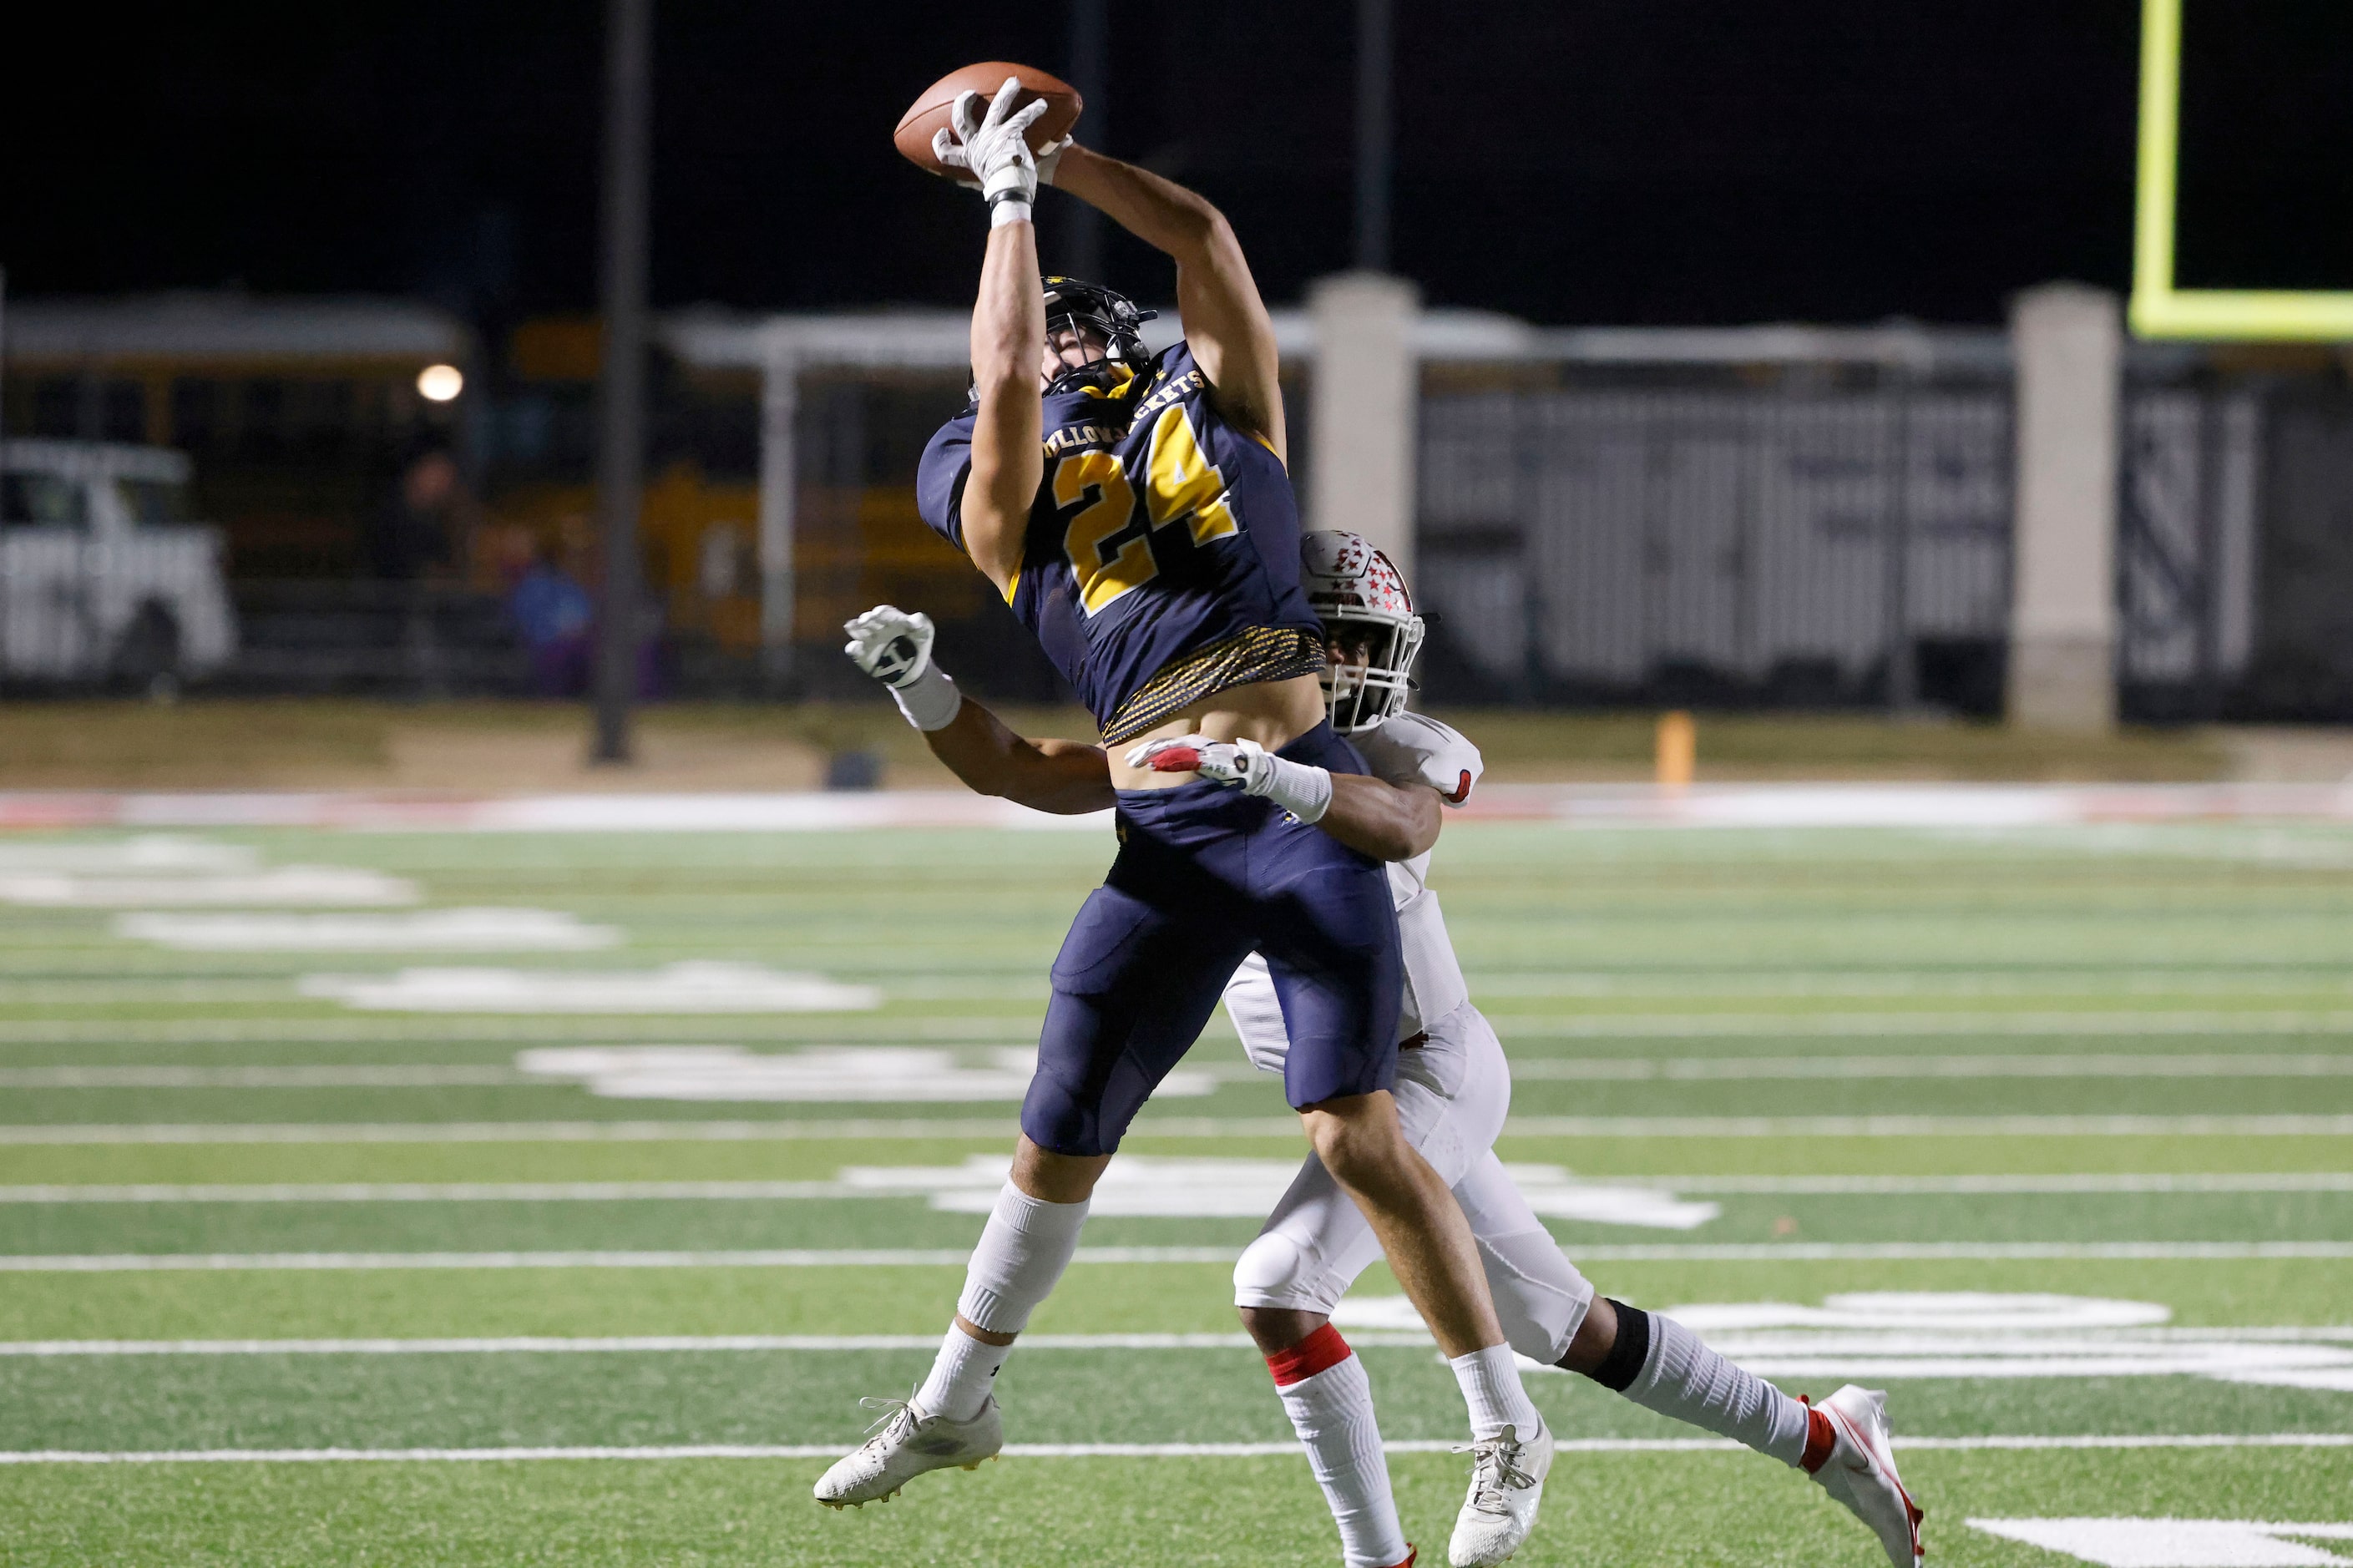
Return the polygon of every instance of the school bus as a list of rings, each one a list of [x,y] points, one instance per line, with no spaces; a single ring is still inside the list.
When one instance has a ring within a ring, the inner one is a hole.
[[[195,459],[197,510],[224,529],[228,573],[238,579],[351,577],[362,571],[369,511],[388,486],[403,455],[427,442],[459,444],[479,356],[471,331],[456,317],[426,304],[367,299],[269,299],[225,292],[11,301],[5,314],[0,415],[6,435],[128,442],[178,448]]]

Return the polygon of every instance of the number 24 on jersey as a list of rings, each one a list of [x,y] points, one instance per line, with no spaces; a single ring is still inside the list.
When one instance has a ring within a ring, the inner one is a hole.
[[[1141,502],[1116,453],[1099,450],[1072,454],[1059,460],[1051,485],[1058,515],[1066,518],[1063,543],[1086,614],[1097,614],[1120,596],[1155,577],[1161,569],[1151,542],[1155,531],[1181,521],[1187,523],[1194,544],[1205,544],[1239,532],[1223,476],[1208,459],[1181,406],[1170,406],[1155,420]]]

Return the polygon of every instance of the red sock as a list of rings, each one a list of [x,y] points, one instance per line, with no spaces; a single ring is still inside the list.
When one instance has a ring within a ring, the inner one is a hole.
[[[1271,1374],[1277,1385],[1288,1385],[1315,1375],[1347,1359],[1352,1352],[1341,1333],[1327,1321],[1295,1345],[1265,1356]]]
[[[1827,1415],[1820,1410],[1811,1407],[1810,1399],[1803,1399],[1808,1407],[1809,1424],[1807,1439],[1800,1461],[1800,1468],[1808,1474],[1816,1473],[1830,1456],[1835,1446],[1836,1436],[1835,1430]]]

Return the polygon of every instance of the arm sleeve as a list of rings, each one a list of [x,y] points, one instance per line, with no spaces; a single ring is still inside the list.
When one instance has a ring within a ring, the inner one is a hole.
[[[962,551],[961,500],[971,468],[971,437],[976,416],[968,411],[943,426],[929,442],[917,468],[916,490],[919,513],[928,527]]]
[[[1479,749],[1457,731],[1423,715],[1409,712],[1394,715],[1370,732],[1352,737],[1375,774],[1392,784],[1421,783],[1436,790],[1448,805],[1459,807],[1466,803],[1484,767]]]

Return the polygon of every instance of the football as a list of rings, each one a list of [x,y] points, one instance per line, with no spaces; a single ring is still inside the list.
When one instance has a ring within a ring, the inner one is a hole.
[[[969,65],[950,73],[925,89],[903,115],[893,134],[897,151],[918,166],[934,174],[950,175],[933,156],[932,145],[935,132],[949,128],[953,104],[964,90],[979,92],[984,100],[992,99],[1008,77],[1018,79],[1022,90],[1015,107],[1023,107],[1042,96],[1050,107],[1029,128],[1026,138],[1034,152],[1068,135],[1084,106],[1078,90],[1046,71],[1011,62],[993,61]]]

